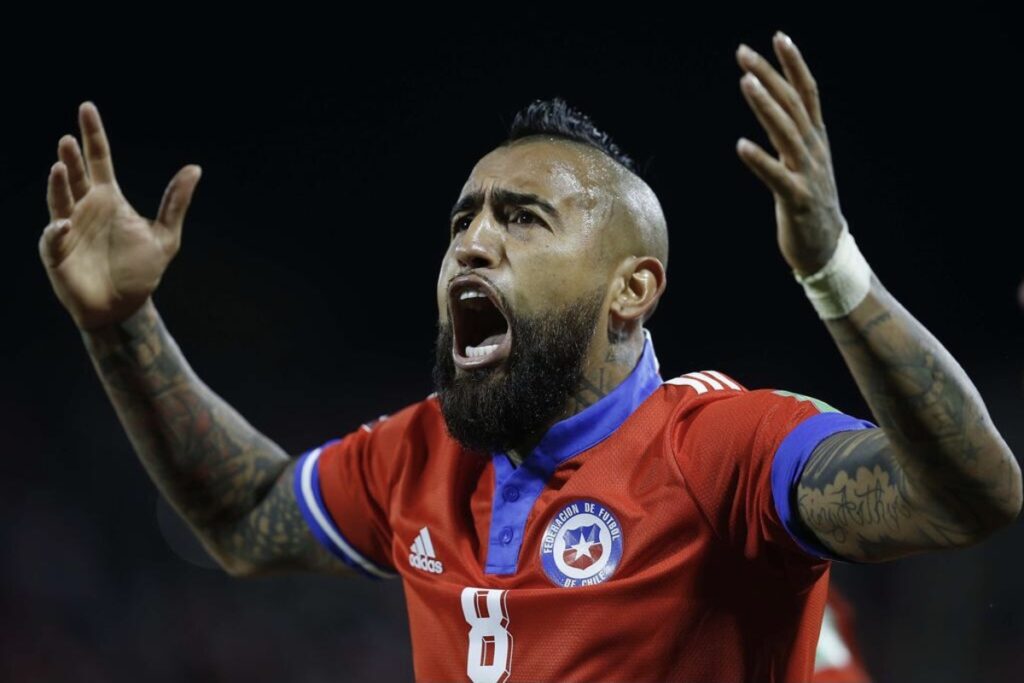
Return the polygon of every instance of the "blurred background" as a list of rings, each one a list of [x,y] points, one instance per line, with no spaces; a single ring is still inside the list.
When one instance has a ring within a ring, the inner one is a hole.
[[[6,444],[0,495],[0,678],[12,681],[411,681],[410,645],[400,584],[301,576],[240,581],[214,568],[147,479],[103,394],[75,328],[50,290],[35,244],[46,221],[45,182],[60,135],[76,131],[77,104],[92,98],[104,116],[122,189],[140,212],[152,217],[169,177],[187,162],[205,170],[185,226],[184,242],[155,299],[165,321],[200,376],[265,433],[296,454],[430,393],[436,277],[447,239],[447,214],[475,161],[503,139],[514,112],[535,98],[559,95],[591,115],[637,162],[664,205],[671,232],[669,291],[650,324],[665,377],[708,367],[727,372],[751,388],[767,386],[810,394],[854,415],[872,419],[839,354],[777,251],[772,197],[737,159],[733,146],[741,134],[768,145],[739,91],[734,51],[741,40],[764,54],[777,27],[795,38],[820,84],[842,206],[861,249],[886,287],[947,346],[977,385],[1005,439],[1024,454],[1024,321],[1017,295],[1024,268],[1021,240],[1020,38],[1003,10],[963,3],[950,13],[902,14],[856,6],[811,14],[731,8],[715,16],[677,8],[676,18],[505,8],[491,16],[412,14],[360,19],[307,15],[303,22],[251,12],[221,26],[199,13],[127,25],[125,16],[69,25],[6,25],[0,163],[3,317],[0,422]],[[1024,530],[1018,523],[974,549],[872,566],[836,565],[834,579],[858,609],[858,634],[869,669],[878,681],[1019,681],[1024,663]]]

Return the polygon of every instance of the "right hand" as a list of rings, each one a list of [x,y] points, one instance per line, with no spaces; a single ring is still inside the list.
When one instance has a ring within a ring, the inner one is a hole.
[[[53,165],[49,174],[47,197],[50,219],[39,241],[40,256],[56,294],[81,330],[94,330],[122,322],[141,307],[155,290],[167,266],[179,249],[183,220],[202,170],[196,165],[184,166],[171,180],[165,192],[155,220],[147,219],[137,213],[122,194],[115,178],[109,146],[98,111],[91,102],[80,105],[79,122],[85,150],[85,160],[74,137],[66,134],[58,143],[58,162]]]

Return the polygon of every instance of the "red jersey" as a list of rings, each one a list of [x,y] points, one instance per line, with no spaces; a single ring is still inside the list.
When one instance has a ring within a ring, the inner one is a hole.
[[[447,434],[438,402],[433,396],[303,455],[295,471],[296,495],[316,537],[343,560],[368,576],[401,576],[407,601],[416,681],[521,681],[810,681],[828,585],[828,554],[795,515],[795,483],[814,446],[833,432],[875,427],[807,396],[767,389],[749,390],[723,373],[709,370],[662,381],[648,334],[641,359],[629,377],[599,402],[553,426],[517,468],[502,452],[485,457],[466,451]]]

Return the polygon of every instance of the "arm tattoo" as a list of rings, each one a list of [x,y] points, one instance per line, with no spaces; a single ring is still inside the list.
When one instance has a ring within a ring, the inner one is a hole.
[[[917,496],[914,486],[896,457],[883,429],[865,429],[837,433],[824,440],[815,450],[802,475],[797,494],[800,516],[804,522],[827,547],[841,557],[863,561],[878,561],[929,549],[966,545],[984,526],[981,520],[976,519],[970,507],[961,505],[956,496],[946,495],[942,505],[933,502],[924,506],[916,501],[920,498],[927,502],[934,499]]]
[[[289,456],[251,425],[195,376],[150,301],[136,313],[117,327],[83,334],[84,341],[105,389],[139,457],[152,480],[227,570],[240,573],[259,571],[264,567],[299,567],[303,561],[315,568],[341,564],[320,547],[304,524],[291,488]]]
[[[1021,507],[1021,481],[1019,465],[990,419],[982,399],[962,368],[941,344],[872,276],[871,289],[866,299],[846,317],[825,322],[881,429],[836,434],[819,445],[806,469],[798,491],[801,516],[826,544],[850,559],[883,559],[921,550],[970,544],[1016,517]]]
[[[221,543],[228,555],[250,570],[258,567],[261,575],[299,569],[328,573],[348,573],[343,564],[312,538],[295,498],[292,480],[295,461],[288,464],[264,499],[252,512],[221,532]]]

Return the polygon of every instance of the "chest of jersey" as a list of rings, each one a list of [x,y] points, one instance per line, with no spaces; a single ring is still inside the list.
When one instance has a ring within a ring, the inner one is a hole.
[[[672,680],[721,674],[720,663],[680,660],[684,645],[712,637],[717,629],[736,627],[722,616],[737,597],[734,583],[723,578],[736,570],[728,557],[721,556],[664,447],[665,436],[654,414],[625,422],[614,436],[560,463],[537,491],[531,489],[532,476],[503,473],[501,463],[449,448],[427,455],[433,465],[405,474],[394,491],[390,520],[394,535],[391,558],[405,585],[417,678],[423,680],[503,681],[508,680]]]
[[[662,382],[649,342],[632,374],[599,402],[551,426],[534,449],[517,468],[501,452],[484,457],[465,451],[449,436],[437,397],[431,397],[305,454],[295,469],[296,496],[315,536],[352,568],[375,577],[401,574],[406,594],[416,676],[418,681],[692,681],[800,681],[809,679],[827,588],[828,563],[794,538],[777,503],[787,490],[784,477],[776,487],[774,462],[794,463],[820,431],[860,428],[855,418],[830,416],[803,396],[768,389],[749,391],[723,374],[709,369]]]

